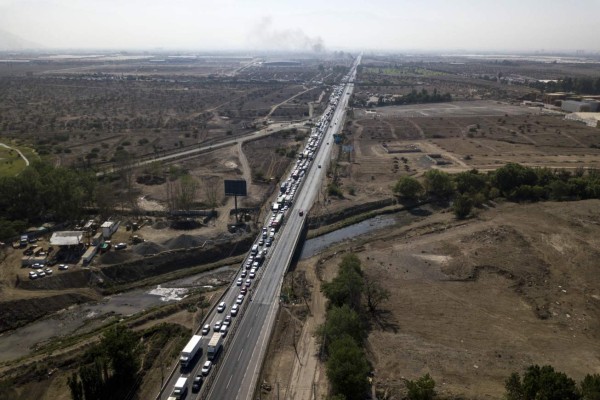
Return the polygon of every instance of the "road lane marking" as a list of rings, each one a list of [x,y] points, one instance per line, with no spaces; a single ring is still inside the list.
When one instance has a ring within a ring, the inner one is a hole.
[[[239,361],[243,353],[243,349],[244,350],[242,347],[242,351],[241,349],[240,353],[238,357],[238,361]]]
[[[233,377],[233,375],[231,375],[226,386],[226,389],[228,389],[230,385],[231,381]]]

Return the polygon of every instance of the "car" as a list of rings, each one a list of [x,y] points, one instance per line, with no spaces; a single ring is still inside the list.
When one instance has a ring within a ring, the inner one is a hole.
[[[68,270],[69,266],[65,264],[60,264],[58,267],[59,270]]]
[[[46,273],[42,270],[41,270],[37,272],[37,276],[40,277],[45,277]]]
[[[245,296],[243,294],[239,294],[241,295],[238,295],[236,300],[236,304],[242,304]]]
[[[244,295],[247,294],[247,289],[246,287],[242,287],[240,290],[240,293]]]
[[[42,269],[43,267],[43,265],[39,263],[35,263],[30,267],[33,269]]]
[[[227,315],[229,316],[226,316],[223,322],[223,325],[230,326],[230,325],[232,321],[232,320],[231,316]]]
[[[216,333],[217,332],[220,330],[222,323],[222,322],[223,321],[219,320],[214,324],[213,329]]]
[[[245,281],[245,285],[246,287],[250,287],[251,283],[251,281],[252,280],[248,279]]]
[[[224,338],[227,334],[228,330],[228,326],[226,325],[222,325],[220,331],[219,331],[222,335]]]
[[[262,228],[262,233],[265,234],[267,233],[267,228],[265,227]]]
[[[236,282],[237,287],[238,286],[241,286],[243,282],[243,279],[242,278],[238,278]]]
[[[115,244],[114,248],[116,249],[114,250],[120,250],[125,249],[127,248],[127,244],[122,242]]]
[[[257,269],[259,268],[260,264],[258,261],[255,261],[252,266],[252,268],[256,270]]]
[[[47,275],[52,275],[53,271],[52,269],[47,267],[47,268],[44,269],[44,271],[46,274]]]
[[[238,304],[234,304],[231,309],[230,312],[231,316],[235,317],[237,314],[239,310],[239,308]]]
[[[210,371],[212,367],[212,362],[210,361],[206,361],[203,365],[201,370],[202,374],[202,375],[207,376]]]
[[[226,308],[226,304],[225,302],[221,302],[221,304],[220,302],[217,308],[217,312],[220,313],[224,312]]]
[[[199,374],[194,378],[192,388],[192,392],[197,393],[200,389],[202,385],[203,381],[203,376]]]
[[[241,276],[241,278],[245,278],[247,276],[247,272],[246,271],[242,271]]]
[[[37,278],[38,276],[36,272],[32,271],[30,271],[29,274],[29,278],[32,279],[32,280]]]
[[[275,228],[271,228],[270,230],[270,234],[275,234],[276,231]]]
[[[262,246],[264,245],[264,239],[261,238],[258,243],[261,247]]]
[[[272,240],[267,240],[265,244],[267,247],[270,247],[272,243]]]
[[[329,145],[329,142],[326,142],[326,145]]]
[[[318,164],[318,168],[321,168],[321,164]]]
[[[299,216],[303,216],[304,215],[304,211],[303,210],[299,210]]]
[[[254,269],[250,271],[249,276],[250,279],[254,279],[256,277],[256,273]]]
[[[264,248],[262,251],[262,253],[263,257],[267,255],[268,251],[268,249]]]
[[[207,336],[210,331],[210,324],[206,324],[206,326],[205,324],[202,330],[202,334]]]

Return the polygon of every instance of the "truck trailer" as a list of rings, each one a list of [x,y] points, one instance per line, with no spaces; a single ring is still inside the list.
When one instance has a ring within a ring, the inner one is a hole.
[[[216,359],[222,347],[223,335],[219,332],[215,332],[211,338],[208,344],[207,351],[207,356],[208,360],[212,360]]]
[[[201,347],[202,343],[201,342],[202,336],[198,335],[193,335],[189,342],[185,346],[181,353],[180,359],[180,363],[182,368],[187,368],[190,363],[199,352],[201,353]]]
[[[187,378],[188,377],[180,376],[175,384],[172,396],[179,400],[184,399],[187,393]]]

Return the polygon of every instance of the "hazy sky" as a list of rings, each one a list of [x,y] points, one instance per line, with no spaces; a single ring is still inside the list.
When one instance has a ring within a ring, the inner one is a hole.
[[[306,0],[13,0],[0,0],[0,28],[26,39],[51,48],[70,48],[151,49],[159,47],[167,49],[263,49],[267,48],[297,50],[324,48],[328,50],[344,49],[421,50],[577,50],[600,51],[600,0]]]

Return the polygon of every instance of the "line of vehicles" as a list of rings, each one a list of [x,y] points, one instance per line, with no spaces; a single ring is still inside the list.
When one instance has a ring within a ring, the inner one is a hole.
[[[313,129],[305,147],[300,153],[299,158],[289,176],[280,186],[280,192],[276,200],[271,207],[272,213],[251,248],[241,267],[233,285],[230,289],[239,291],[235,299],[235,303],[228,307],[225,301],[220,302],[217,307],[217,315],[225,315],[213,323],[204,325],[201,331],[201,335],[193,335],[182,351],[180,357],[180,364],[182,373],[175,383],[169,399],[186,399],[190,382],[194,393],[199,392],[205,379],[211,373],[214,364],[223,348],[225,337],[247,296],[252,300],[252,282],[258,277],[260,268],[263,264],[274,241],[277,233],[284,223],[286,214],[292,205],[297,191],[304,176],[329,125],[339,98],[345,86],[335,86],[331,96],[330,104]],[[206,349],[206,359],[199,373],[193,378],[184,372],[193,368],[196,359],[201,358],[203,338],[209,338]],[[303,216],[305,210],[300,210],[298,215]]]

